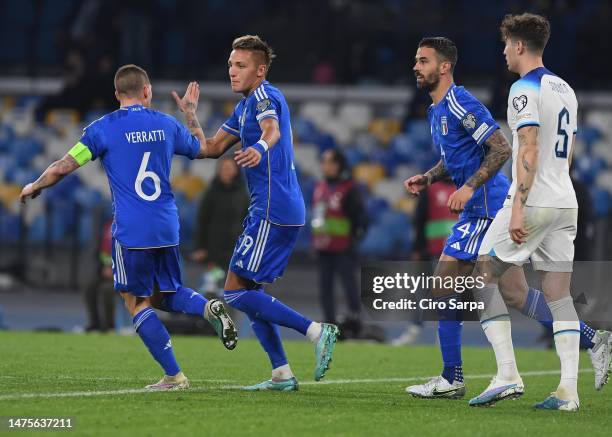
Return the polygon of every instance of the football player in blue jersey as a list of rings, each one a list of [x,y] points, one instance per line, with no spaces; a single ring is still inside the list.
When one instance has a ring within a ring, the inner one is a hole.
[[[236,143],[241,142],[241,148],[235,152],[235,160],[245,171],[251,202],[244,224],[244,230],[236,244],[225,285],[225,299],[228,304],[246,314],[257,338],[268,355],[272,369],[272,378],[244,389],[253,391],[262,390],[293,391],[298,389],[298,383],[288,363],[278,330],[278,325],[291,328],[304,335],[315,344],[315,381],[323,378],[329,366],[339,331],[335,325],[317,323],[305,317],[264,292],[263,285],[281,277],[294,247],[299,232],[305,221],[305,206],[295,169],[289,108],[282,93],[265,79],[274,55],[269,45],[257,36],[246,35],[233,41],[228,67],[232,91],[243,95],[232,114],[211,139],[206,140],[205,156],[217,159]],[[181,110],[196,103],[187,93],[181,100],[175,93],[176,102]]]
[[[194,103],[184,109],[189,125],[189,130],[171,116],[151,109],[152,88],[146,71],[135,65],[124,65],[117,70],[114,81],[116,97],[120,104],[119,109],[98,119],[85,128],[80,141],[61,159],[51,164],[36,181],[25,186],[21,194],[21,202],[37,197],[42,190],[57,183],[64,177],[90,161],[99,158],[107,174],[112,195],[114,219],[112,229],[113,238],[112,263],[115,290],[119,291],[133,319],[134,328],[154,358],[164,370],[165,375],[158,383],[147,386],[149,390],[175,390],[189,388],[189,382],[177,363],[168,331],[157,317],[153,307],[170,312],[190,314],[208,319],[227,349],[234,349],[237,339],[236,330],[221,301],[214,299],[207,301],[202,295],[182,285],[180,263],[178,214],[169,180],[172,155],[182,155],[192,159],[203,158],[206,147],[204,135],[195,116],[198,90],[196,83],[191,83],[187,93],[195,96]]]
[[[417,195],[429,185],[443,179],[450,179],[459,189],[447,200],[451,211],[461,213],[446,242],[434,275],[442,277],[470,276],[473,270],[483,238],[497,212],[501,209],[510,186],[508,179],[499,171],[511,154],[511,147],[486,107],[462,87],[454,84],[453,71],[457,61],[457,50],[453,41],[443,37],[432,37],[421,40],[416,55],[414,69],[418,88],[428,90],[433,102],[428,111],[433,142],[440,151],[441,160],[425,174],[413,176],[404,182],[409,193]],[[438,336],[444,365],[442,374],[423,384],[407,387],[406,391],[415,397],[430,398],[459,398],[465,396],[461,352],[461,335],[462,329],[461,310],[450,309],[449,302],[461,300],[461,294],[451,289],[439,287],[431,290],[435,298],[446,303],[446,308],[439,310]],[[508,304],[552,330],[552,316],[541,291],[529,287],[521,267],[513,266],[500,279],[499,290]],[[581,322],[581,345],[586,348],[594,348],[598,340],[595,330]],[[598,358],[590,354],[595,368]]]

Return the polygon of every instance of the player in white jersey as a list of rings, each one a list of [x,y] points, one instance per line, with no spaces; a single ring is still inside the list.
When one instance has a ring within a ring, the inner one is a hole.
[[[475,297],[486,303],[481,315],[481,324],[495,352],[498,370],[495,378],[483,393],[470,401],[471,406],[491,405],[498,400],[520,396],[525,389],[517,369],[513,348],[508,310],[500,295],[497,282],[502,273],[512,265],[521,265],[531,259],[536,270],[540,271],[545,297],[553,317],[553,330],[556,349],[561,361],[561,381],[556,391],[534,407],[543,409],[573,411],[579,408],[577,385],[580,325],[570,292],[570,285],[577,221],[577,201],[569,173],[569,169],[577,125],[577,102],[574,92],[566,82],[545,68],[542,61],[543,52],[550,35],[550,26],[545,17],[527,13],[520,15],[506,15],[501,26],[502,37],[505,42],[504,54],[510,71],[517,73],[522,77],[511,87],[509,98],[508,121],[513,132],[513,182],[503,209],[496,216],[482,243],[475,274],[483,276],[489,281],[482,289],[474,291]]]

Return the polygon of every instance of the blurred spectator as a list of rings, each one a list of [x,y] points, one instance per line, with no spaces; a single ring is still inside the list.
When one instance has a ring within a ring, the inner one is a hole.
[[[457,214],[451,213],[447,205],[448,197],[457,190],[451,182],[441,181],[430,186],[422,192],[418,199],[418,201],[413,222],[415,230],[415,240],[413,246],[413,252],[411,256],[413,261],[436,260],[442,252],[446,240],[458,218]]]
[[[354,247],[367,228],[367,219],[359,187],[352,178],[346,157],[337,149],[329,149],[322,154],[321,167],[324,178],[315,188],[313,198],[313,217],[312,221],[313,245],[319,257],[320,296],[325,322],[336,324],[336,308],[334,294],[334,280],[337,273],[340,277],[349,309],[349,313],[344,324],[344,333],[348,334],[351,330],[356,337],[361,329],[360,314],[360,290],[355,277],[356,269]]]
[[[202,263],[206,263],[207,270],[227,267],[231,258],[235,241],[242,231],[242,221],[247,211],[250,201],[240,177],[239,171],[237,166],[231,157],[227,156],[218,160],[217,174],[204,194],[200,204],[196,221],[196,226],[194,242],[194,251],[191,255],[192,260]]]
[[[115,304],[114,299],[115,292],[113,286],[112,257],[112,218],[104,223],[99,242],[97,275],[95,275],[93,281],[85,288],[85,301],[87,313],[88,323],[84,330],[87,332],[94,332],[98,331],[105,332],[114,330],[115,326],[114,315]]]

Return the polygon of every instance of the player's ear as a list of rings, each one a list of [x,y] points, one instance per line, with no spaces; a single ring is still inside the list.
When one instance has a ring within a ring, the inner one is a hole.
[[[120,103],[120,99],[119,94],[117,90],[116,89],[114,94],[118,102],[119,101]]]
[[[258,67],[257,76],[260,77],[264,77],[267,71],[267,66],[264,64],[260,64]]]

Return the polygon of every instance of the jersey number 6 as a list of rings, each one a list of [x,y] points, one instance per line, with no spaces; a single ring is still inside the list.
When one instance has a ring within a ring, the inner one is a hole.
[[[143,199],[147,201],[154,201],[161,195],[160,178],[155,172],[146,170],[150,156],[151,152],[145,152],[142,160],[140,166],[136,179],[135,184],[135,189],[137,194]],[[148,195],[143,191],[142,187],[143,181],[148,178],[153,180],[155,190],[153,194]]]

